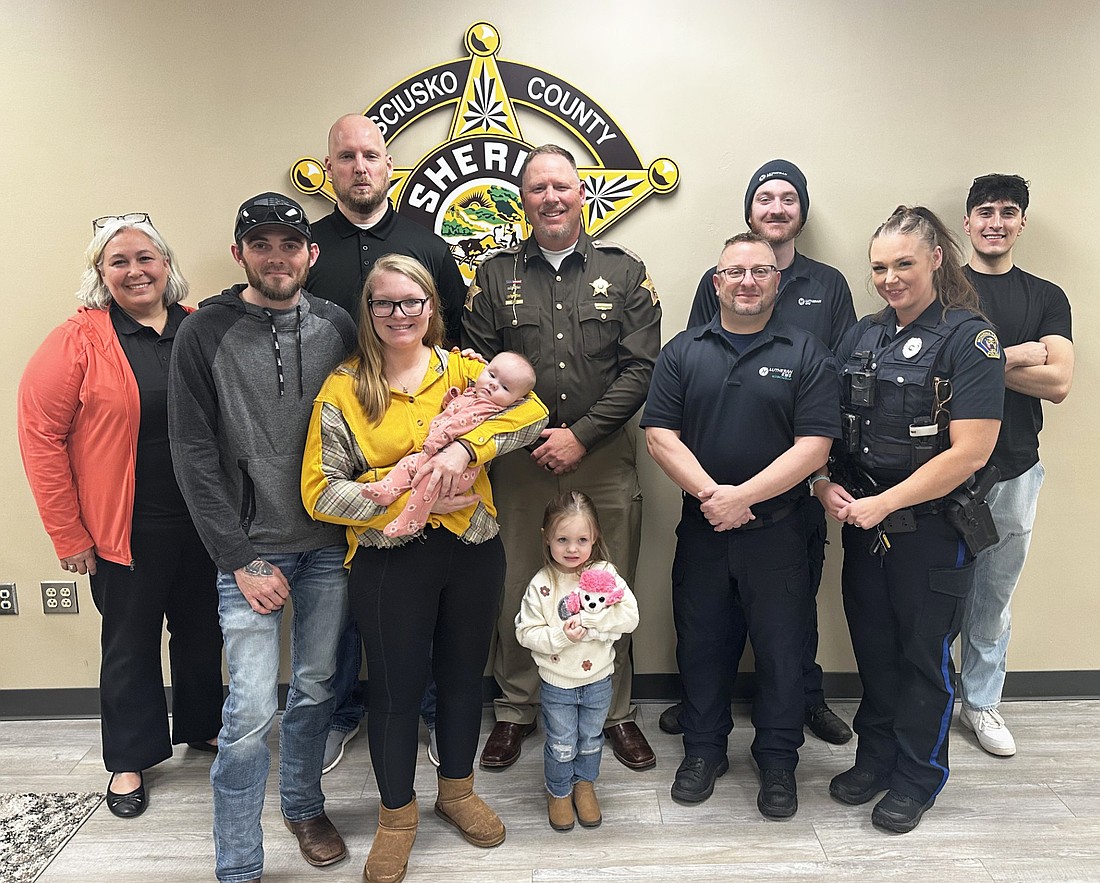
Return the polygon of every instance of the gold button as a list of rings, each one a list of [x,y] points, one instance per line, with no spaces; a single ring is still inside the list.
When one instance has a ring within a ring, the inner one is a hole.
[[[519,324],[517,319],[513,319],[511,324],[514,326]]]
[[[563,308],[561,303],[556,303],[556,309],[560,310]]]
[[[557,339],[563,339],[564,336],[562,332],[558,332],[556,336]]]
[[[567,394],[563,393],[559,395],[562,400],[566,400],[567,396]]]
[[[607,318],[607,314],[605,313],[601,313],[601,319],[605,319]]]
[[[560,369],[564,369],[566,366],[567,365],[563,362],[559,362],[558,366]]]

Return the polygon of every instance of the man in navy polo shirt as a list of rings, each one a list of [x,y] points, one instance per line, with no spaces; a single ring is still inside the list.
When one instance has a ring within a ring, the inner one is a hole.
[[[810,204],[806,178],[798,167],[789,161],[777,158],[766,163],[751,176],[744,198],[745,219],[751,230],[761,235],[772,246],[781,278],[775,311],[785,322],[814,334],[831,350],[835,350],[844,332],[856,322],[851,291],[842,274],[835,268],[807,257],[795,250],[795,240],[805,226]],[[823,672],[816,659],[818,647],[817,608],[815,602],[811,609],[802,669],[806,726],[820,739],[836,744],[844,744],[852,738],[851,728],[826,705],[823,687]],[[816,499],[812,499],[806,537],[815,599],[824,563],[827,529],[824,511]],[[718,310],[714,266],[701,276],[686,328],[708,324]],[[680,706],[672,706],[660,715],[660,728],[673,733],[681,732],[677,720]]]
[[[672,583],[678,661],[684,696],[681,714],[685,757],[676,774],[671,796],[679,802],[698,803],[711,796],[716,778],[726,772],[732,679],[748,635],[756,652],[758,691],[751,715],[756,732],[751,751],[760,771],[759,811],[768,818],[789,818],[798,809],[794,772],[804,739],[801,661],[813,598],[809,557],[805,540],[808,511],[804,480],[826,462],[833,438],[841,435],[836,367],[828,349],[815,336],[772,317],[781,280],[772,248],[761,235],[749,232],[727,240],[714,274],[720,311],[707,325],[682,332],[660,352],[641,423],[651,455],[684,494]]]

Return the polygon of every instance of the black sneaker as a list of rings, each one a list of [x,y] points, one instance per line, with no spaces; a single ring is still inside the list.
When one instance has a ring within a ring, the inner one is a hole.
[[[875,827],[893,833],[902,834],[910,832],[917,827],[925,811],[934,804],[934,798],[926,803],[891,790],[874,807],[871,818],[872,823]]]
[[[729,768],[728,759],[724,757],[716,761],[710,761],[694,756],[686,756],[677,770],[671,790],[671,797],[678,802],[692,804],[703,802],[711,796],[716,779],[726,773]]]
[[[889,789],[890,775],[879,776],[869,771],[853,766],[852,768],[834,777],[830,782],[829,793],[835,800],[848,805],[862,805],[874,798],[877,794]]]
[[[853,733],[850,727],[825,704],[825,702],[816,706],[805,708],[805,724],[813,734],[824,741],[834,744],[846,744],[852,737]]]
[[[759,811],[768,818],[777,819],[789,818],[796,813],[798,804],[795,776],[793,771],[778,769],[761,769],[760,774],[761,784],[757,801]]]
[[[664,710],[659,717],[659,728],[665,732],[674,735],[679,735],[683,733],[683,729],[679,721],[679,717],[682,707],[682,703],[678,703],[669,707]]]

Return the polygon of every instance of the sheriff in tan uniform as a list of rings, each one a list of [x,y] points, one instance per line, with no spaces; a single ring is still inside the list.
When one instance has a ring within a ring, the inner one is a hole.
[[[634,584],[641,524],[641,494],[636,471],[634,429],[625,425],[644,402],[661,341],[659,300],[642,261],[620,245],[591,239],[581,227],[585,190],[571,155],[551,144],[531,152],[521,175],[521,198],[533,235],[520,244],[494,253],[481,264],[468,293],[463,320],[463,343],[488,358],[505,349],[524,354],[536,368],[536,392],[550,410],[549,427],[529,454],[518,452],[495,463],[491,478],[509,564],[498,622],[494,675],[504,695],[496,701],[497,723],[481,757],[482,767],[507,767],[519,757],[521,739],[534,730],[539,679],[530,654],[515,641],[514,619],[528,581],[543,565],[540,531],[543,508],[550,497],[574,488],[594,499],[612,559],[628,583]],[[613,700],[606,726],[617,758],[631,768],[644,769],[655,763],[651,749],[635,723],[631,699],[630,635],[617,642]]]

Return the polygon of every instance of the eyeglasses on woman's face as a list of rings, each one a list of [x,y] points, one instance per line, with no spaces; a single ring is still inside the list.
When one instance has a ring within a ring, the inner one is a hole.
[[[372,299],[368,301],[371,314],[376,318],[388,318],[393,315],[395,308],[399,309],[404,316],[411,318],[418,317],[423,314],[425,306],[430,298],[421,298],[419,299],[408,299],[397,301]]]

